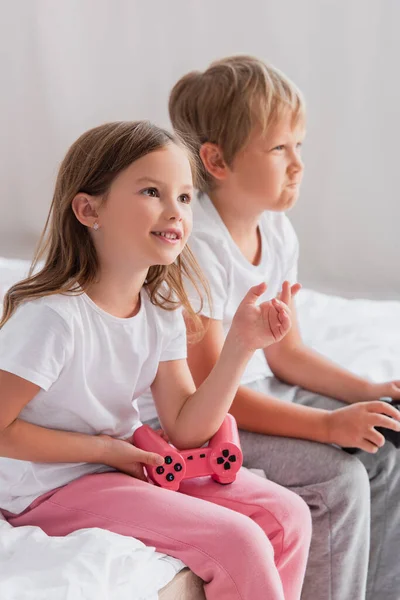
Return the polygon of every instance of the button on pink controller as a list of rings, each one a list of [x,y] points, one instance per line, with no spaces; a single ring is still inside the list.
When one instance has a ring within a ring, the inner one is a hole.
[[[233,483],[237,473],[242,465],[243,459],[236,422],[233,416],[228,414],[220,428],[211,439],[207,447],[181,451],[169,444],[147,425],[142,426],[136,430],[133,436],[133,442],[137,447],[147,451],[155,452],[163,456],[165,461],[164,465],[156,467],[145,466],[149,477],[155,484],[168,489],[178,490],[182,480],[197,477],[210,475],[214,481],[223,484]]]

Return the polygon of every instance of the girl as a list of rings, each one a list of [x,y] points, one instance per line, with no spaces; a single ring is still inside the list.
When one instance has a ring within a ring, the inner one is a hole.
[[[186,242],[191,230],[192,170],[187,152],[170,134],[146,122],[128,123],[105,124],[82,135],[72,146],[61,166],[46,229],[51,226],[47,240],[43,237],[33,267],[46,251],[44,268],[12,287],[6,296],[0,334],[0,506],[12,526],[38,525],[49,535],[65,535],[80,528],[99,527],[135,537],[165,553],[180,558],[205,581],[206,597],[221,600],[248,599],[296,600],[300,597],[310,538],[310,517],[306,505],[296,494],[242,470],[234,483],[224,487],[207,478],[185,481],[179,494],[147,483],[141,464],[162,465],[163,459],[159,455],[137,449],[129,442],[139,421],[136,399],[150,385],[162,425],[171,442],[180,449],[203,445],[220,426],[232,402],[245,367],[253,352],[282,339],[290,329],[289,294],[257,306],[256,301],[265,290],[265,283],[251,288],[239,307],[217,365],[197,392],[187,366],[185,325],[179,307],[183,307],[197,321],[181,283],[184,275],[191,277],[198,288],[201,277]]]

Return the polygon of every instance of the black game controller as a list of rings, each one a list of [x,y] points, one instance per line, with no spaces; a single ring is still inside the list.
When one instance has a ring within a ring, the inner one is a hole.
[[[375,429],[385,436],[385,440],[393,444],[396,448],[400,448],[400,432],[385,428],[379,427]],[[379,400],[387,402],[393,405],[400,412],[400,400],[394,400],[384,397]]]
[[[376,430],[381,433],[384,437],[386,441],[392,443],[396,448],[400,448],[400,432],[390,429],[382,427],[376,427]],[[394,400],[388,397],[383,397],[379,399],[379,400],[390,404],[400,411],[400,400]],[[361,450],[358,448],[342,448],[348,453],[353,454]]]

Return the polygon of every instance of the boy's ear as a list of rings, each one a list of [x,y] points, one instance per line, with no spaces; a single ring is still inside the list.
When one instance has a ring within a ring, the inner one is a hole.
[[[93,227],[94,223],[98,220],[97,204],[95,200],[92,196],[85,194],[79,193],[73,198],[71,206],[74,213],[78,221],[84,225],[88,227]]]
[[[225,179],[228,170],[228,166],[225,162],[222,151],[218,145],[210,142],[206,142],[201,146],[199,154],[205,168],[209,174],[217,180],[221,180]]]

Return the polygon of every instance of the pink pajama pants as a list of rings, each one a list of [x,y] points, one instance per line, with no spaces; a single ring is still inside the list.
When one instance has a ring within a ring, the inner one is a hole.
[[[308,507],[297,494],[242,469],[234,483],[224,486],[212,481],[210,477],[188,480],[182,483],[180,493],[163,489],[121,473],[113,472],[85,476],[41,497],[20,515],[8,515],[8,520],[13,526],[34,525],[41,527],[48,535],[63,536],[83,528],[97,527],[136,538],[162,552],[180,559],[205,582],[205,593],[208,600],[299,600],[306,566],[311,535],[311,521]]]

